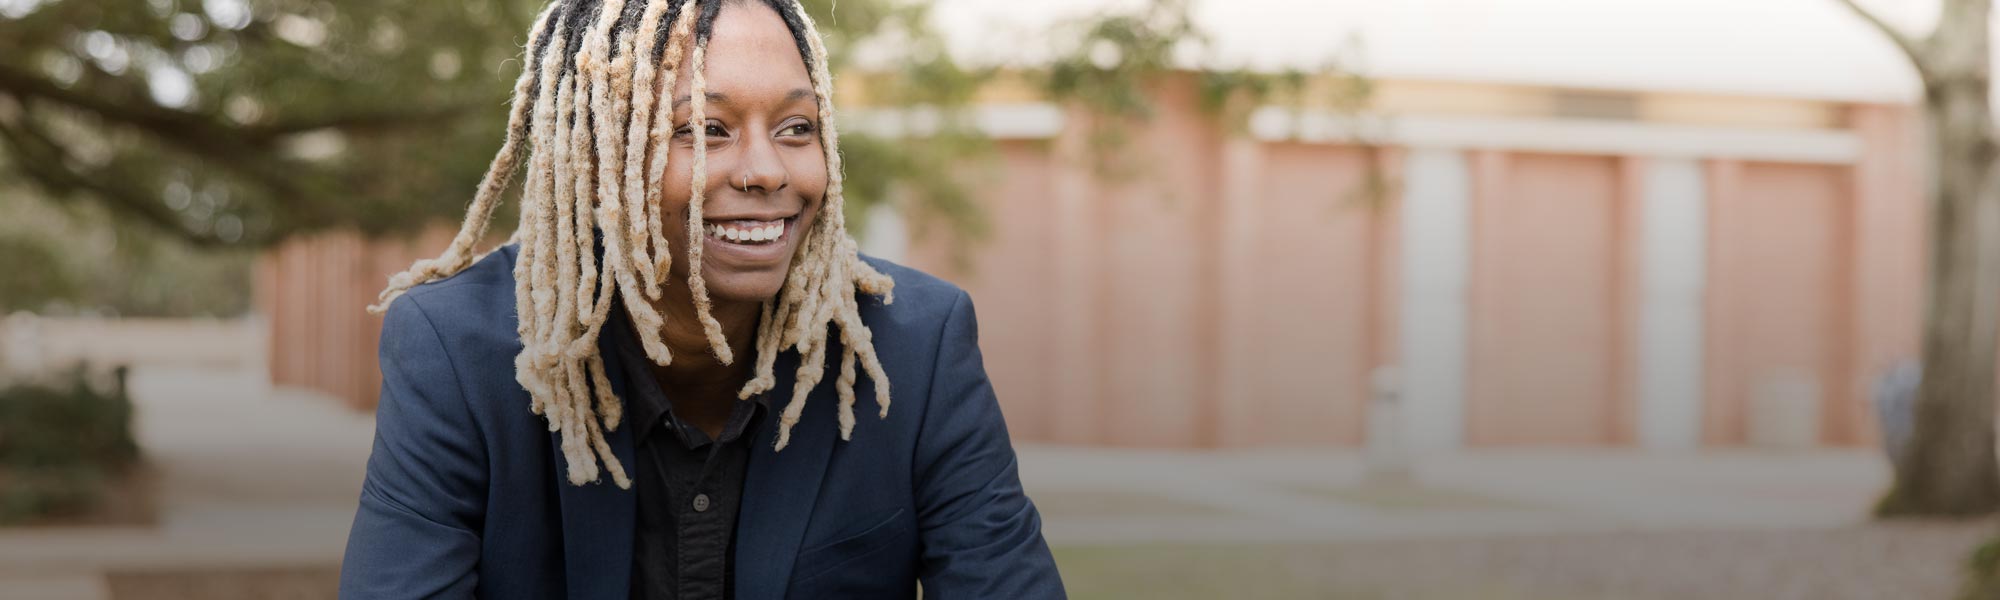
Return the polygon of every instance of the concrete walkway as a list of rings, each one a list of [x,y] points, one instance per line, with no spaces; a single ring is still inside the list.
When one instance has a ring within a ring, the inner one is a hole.
[[[1619,532],[1826,530],[1859,524],[1888,477],[1881,459],[1865,451],[1834,451],[1792,454],[1733,452],[1668,455],[1598,450],[1489,452],[1427,458],[1404,478],[1372,478],[1358,453],[1335,450],[1160,451],[1022,445],[1024,484],[1044,513],[1046,536],[1061,547],[1150,543],[1347,543]],[[162,478],[158,527],[71,527],[0,531],[0,598],[111,598],[119,577],[198,572],[307,572],[321,586],[340,560],[372,437],[372,418],[311,394],[267,389],[255,374],[183,369],[138,369],[133,379],[140,442]]]
[[[0,599],[99,599],[113,597],[106,574],[250,569],[259,570],[337,565],[356,505],[365,460],[372,440],[373,415],[355,413],[322,396],[269,389],[255,373],[192,369],[139,369],[130,380],[135,406],[135,433],[146,459],[159,474],[157,527],[65,527],[0,529]]]
[[[1876,455],[1865,451],[1822,451],[1807,453],[1720,452],[1660,454],[1624,450],[1494,451],[1427,458],[1404,477],[1372,477],[1358,453],[1321,450],[1253,450],[1202,452],[1094,449],[1038,446],[1022,448],[1024,484],[1048,517],[1047,535],[1054,543],[1354,541],[1519,534],[1726,529],[1792,529],[1833,527],[1865,522],[1868,508],[1889,480],[1886,464]]]

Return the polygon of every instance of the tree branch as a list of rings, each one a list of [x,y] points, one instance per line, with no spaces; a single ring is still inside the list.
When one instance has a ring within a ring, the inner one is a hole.
[[[350,132],[389,129],[406,125],[433,127],[447,124],[467,113],[474,105],[465,103],[397,111],[372,111],[308,116],[245,127],[222,122],[210,116],[172,109],[144,99],[117,102],[67,89],[35,74],[0,63],[0,96],[13,96],[22,100],[39,100],[91,114],[109,123],[128,126],[146,133],[169,146],[178,147],[195,156],[213,159],[215,163],[261,183],[275,194],[307,207],[315,195],[307,191],[312,173],[276,151],[279,137],[327,128]]]
[[[352,132],[356,131],[387,130],[406,125],[437,126],[465,115],[473,106],[470,102],[450,105],[395,111],[369,111],[341,114],[318,115],[278,121],[266,124],[248,125],[240,128],[246,138],[257,140],[266,140],[280,136],[322,129],[333,129]]]
[[[67,196],[79,191],[86,192],[119,209],[117,212],[135,217],[196,247],[210,247],[223,245],[220,240],[211,235],[198,234],[186,228],[177,214],[173,213],[154,197],[125,183],[130,179],[106,172],[80,173],[66,165],[74,162],[53,140],[26,123],[13,126],[0,121],[0,147],[9,147],[13,170],[22,174],[55,197]]]
[[[96,114],[107,120],[131,124],[166,135],[188,135],[215,136],[224,133],[215,126],[192,114],[165,108],[149,102],[137,102],[129,104],[114,103],[91,95],[72,91],[36,75],[0,63],[0,91],[28,98],[40,98]]]
[[[1930,58],[1924,50],[1924,40],[1913,37],[1891,25],[1877,14],[1861,5],[1855,0],[1837,0],[1892,41],[1906,56],[1921,75],[1926,75],[1931,71]]]

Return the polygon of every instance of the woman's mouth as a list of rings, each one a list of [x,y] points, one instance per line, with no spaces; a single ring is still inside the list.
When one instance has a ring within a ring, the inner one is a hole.
[[[710,242],[746,246],[764,246],[780,244],[787,240],[795,216],[781,219],[763,220],[737,219],[705,222],[706,235]]]

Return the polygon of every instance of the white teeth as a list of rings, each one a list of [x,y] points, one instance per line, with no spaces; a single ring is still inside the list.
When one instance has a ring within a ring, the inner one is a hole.
[[[708,224],[705,229],[709,236],[728,241],[737,242],[761,242],[775,240],[783,236],[784,230],[783,222],[748,228],[741,228],[716,224]]]

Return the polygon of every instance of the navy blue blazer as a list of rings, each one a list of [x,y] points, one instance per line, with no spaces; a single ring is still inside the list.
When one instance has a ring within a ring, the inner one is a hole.
[[[813,391],[786,450],[773,452],[777,419],[764,419],[756,430],[738,522],[733,575],[737,599],[915,598],[919,581],[926,600],[1063,598],[1064,592],[1035,508],[1020,486],[1014,452],[979,353],[973,308],[968,295],[951,283],[871,257],[868,262],[896,281],[893,305],[864,295],[860,310],[891,384],[893,405],[886,420],[874,418],[872,382],[859,378],[857,420],[850,441],[838,441],[832,376]],[[517,249],[508,245],[453,277],[417,287],[393,303],[386,317],[379,353],[383,376],[374,443],[341,574],[342,598],[614,599],[630,594],[635,494],[605,482],[579,487],[567,483],[558,444],[514,377],[513,360],[519,351],[512,271]],[[621,462],[635,464],[630,423],[606,434]],[[799,356],[789,351],[777,362],[777,391],[790,390]],[[773,395],[774,404],[790,401],[787,393]]]

